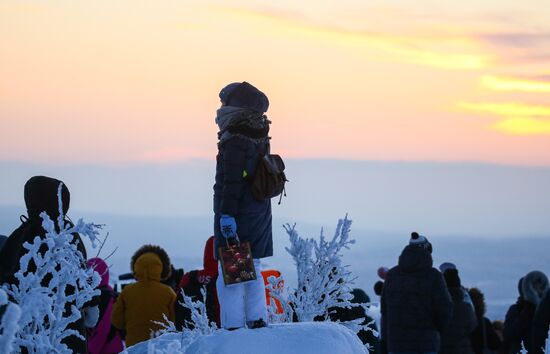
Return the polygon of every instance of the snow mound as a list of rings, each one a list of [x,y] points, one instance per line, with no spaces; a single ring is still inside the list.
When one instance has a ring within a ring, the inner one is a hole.
[[[246,328],[233,331],[219,330],[210,335],[201,336],[182,349],[181,345],[184,341],[181,333],[169,333],[149,341],[138,344],[128,349],[128,354],[147,354],[148,350],[154,344],[154,352],[196,354],[232,354],[236,353],[243,354],[282,354],[289,353],[312,354],[365,354],[369,352],[366,348],[352,331],[341,325],[329,322],[305,322],[301,323],[294,323],[272,324],[265,328],[251,330]]]

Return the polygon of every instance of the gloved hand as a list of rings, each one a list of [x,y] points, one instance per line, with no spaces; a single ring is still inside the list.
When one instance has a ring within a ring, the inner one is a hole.
[[[225,215],[221,215],[220,222],[220,229],[222,234],[225,238],[229,238],[236,237],[237,227],[237,225],[235,220],[233,216],[227,215],[223,214]]]

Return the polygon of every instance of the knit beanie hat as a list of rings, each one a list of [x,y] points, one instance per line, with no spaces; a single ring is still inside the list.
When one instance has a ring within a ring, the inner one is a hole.
[[[425,249],[430,253],[432,253],[432,246],[431,244],[425,236],[421,235],[420,235],[416,232],[412,232],[411,234],[411,238],[409,242],[409,245],[413,245],[421,247]]]
[[[377,274],[381,280],[382,278],[384,281],[389,270],[387,267],[382,266],[377,269]]]
[[[267,112],[269,105],[269,100],[265,94],[252,85],[245,81],[241,83],[235,82],[226,86],[220,91],[219,96],[223,107],[224,106],[230,106],[249,109],[262,113]]]
[[[439,267],[440,272],[443,273],[447,270],[452,269],[457,269],[456,265],[450,262],[443,262]]]

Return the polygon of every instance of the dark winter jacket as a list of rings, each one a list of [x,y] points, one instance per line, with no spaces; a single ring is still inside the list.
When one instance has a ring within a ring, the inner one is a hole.
[[[439,350],[440,342],[440,333],[449,323],[452,313],[452,302],[441,273],[432,267],[433,261],[430,253],[421,247],[410,245],[403,250],[398,265],[390,270],[387,275],[381,300],[382,324],[382,338],[386,339],[388,352],[435,352]]]
[[[58,195],[58,187],[62,182],[53,178],[41,176],[36,176],[29,179],[26,183],[24,189],[24,196],[28,217],[21,217],[22,223],[9,237],[0,251],[0,282],[5,283],[16,284],[17,280],[14,278],[14,274],[19,270],[19,261],[22,256],[28,252],[23,247],[24,242],[32,242],[36,236],[45,237],[45,232],[42,226],[42,220],[39,214],[44,211],[49,215],[50,219],[56,222],[59,216]],[[70,201],[70,193],[67,187],[63,183],[62,190],[62,211],[64,216],[68,212]],[[77,243],[78,249],[86,259],[86,251],[82,242],[78,234],[75,234],[75,242]],[[29,271],[34,271],[34,263],[29,264]],[[66,225],[71,223],[65,220]]]
[[[527,274],[520,283],[520,297],[517,302],[509,308],[505,318],[503,336],[504,336],[503,345],[503,352],[513,354],[518,353],[522,347],[522,343],[529,352],[531,352],[531,341],[533,320],[537,306],[541,301],[541,296],[535,284],[540,283],[545,283],[548,287],[548,281],[543,273],[535,271]]]
[[[545,297],[542,300],[536,310],[533,321],[531,349],[532,353],[538,354],[542,354],[543,352],[541,348],[545,347],[545,342],[547,338],[550,324],[550,290],[547,290]]]
[[[470,339],[473,351],[476,354],[485,354],[484,349],[488,349],[496,353],[501,345],[501,339],[495,331],[491,322],[487,317],[483,317],[483,319],[479,318],[477,319],[478,325],[471,334]],[[485,346],[484,343],[484,339],[483,330],[485,330]]]
[[[250,139],[246,139],[240,136],[234,136],[218,145],[218,150],[214,191],[214,230],[216,238],[216,249],[220,246],[221,242],[225,242],[220,230],[220,215],[225,214],[235,217],[237,228],[237,233],[240,241],[250,241],[253,258],[261,258],[273,256],[271,200],[256,201],[252,194],[249,185],[250,178],[254,174],[260,155],[266,152],[268,147],[267,143],[256,143]]]
[[[460,287],[450,288],[449,289],[453,303],[453,314],[449,324],[441,333],[441,347],[439,351],[440,354],[471,354],[473,352],[470,340],[470,334],[475,328],[477,324],[474,311],[471,305],[465,302],[464,301],[464,290]]]
[[[509,354],[517,354],[521,349],[522,343],[526,344],[525,348],[530,341],[532,320],[535,312],[535,305],[520,298],[516,303],[510,307],[506,314],[504,323],[503,336],[503,352]]]
[[[0,235],[0,250],[2,249],[4,244],[8,237],[4,235]]]
[[[475,354],[486,354],[489,350],[493,353],[497,353],[501,346],[501,339],[490,320],[485,317],[486,308],[484,295],[478,288],[470,288],[468,292],[476,313],[477,325],[473,332],[471,333],[470,338],[473,350]]]
[[[191,318],[191,314],[190,310],[182,306],[179,302],[183,302],[183,296],[181,290],[194,301],[203,301],[203,297],[201,291],[204,287],[206,291],[206,311],[210,322],[214,322],[220,327],[219,310],[219,305],[216,288],[216,281],[218,274],[218,264],[214,256],[214,235],[207,240],[204,251],[203,264],[203,269],[199,270],[195,270],[185,273],[181,280],[177,294],[177,299],[175,309],[176,323],[176,327],[180,330],[185,327],[193,330],[194,326],[190,324]]]
[[[45,238],[45,231],[42,226],[41,212],[45,212],[56,224],[59,216],[58,189],[62,182],[53,178],[42,176],[34,176],[27,181],[24,188],[24,197],[28,215],[28,218],[21,217],[22,223],[9,237],[0,251],[0,283],[19,284],[14,275],[20,268],[20,258],[28,252],[23,247],[24,242],[32,242],[36,236]],[[67,337],[64,341],[73,352],[82,353],[86,352],[86,341],[72,335]],[[62,211],[64,217],[68,211],[70,202],[70,192],[64,183],[61,190]],[[81,318],[67,327],[77,331],[85,338],[86,334],[83,319]],[[86,251],[83,242],[78,234],[74,234],[77,248],[86,260]],[[28,271],[34,272],[37,268],[31,260],[28,266]],[[74,289],[67,288],[67,295],[73,294]],[[72,223],[64,219],[66,225]],[[45,278],[45,287],[49,281]],[[72,306],[67,303],[67,310]]]

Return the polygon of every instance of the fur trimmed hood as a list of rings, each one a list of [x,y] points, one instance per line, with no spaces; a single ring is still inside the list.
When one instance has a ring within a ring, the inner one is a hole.
[[[131,262],[130,266],[133,273],[136,273],[135,267],[137,259],[141,256],[146,253],[152,253],[158,256],[162,264],[162,270],[160,275],[160,279],[164,280],[170,277],[171,273],[171,262],[169,257],[165,250],[159,246],[155,245],[149,245],[145,245],[138,249],[131,258]]]
[[[538,305],[542,299],[545,293],[549,287],[549,282],[547,276],[543,272],[539,271],[532,271],[527,274],[523,279],[522,284],[522,295],[524,300],[529,302],[535,305]]]

